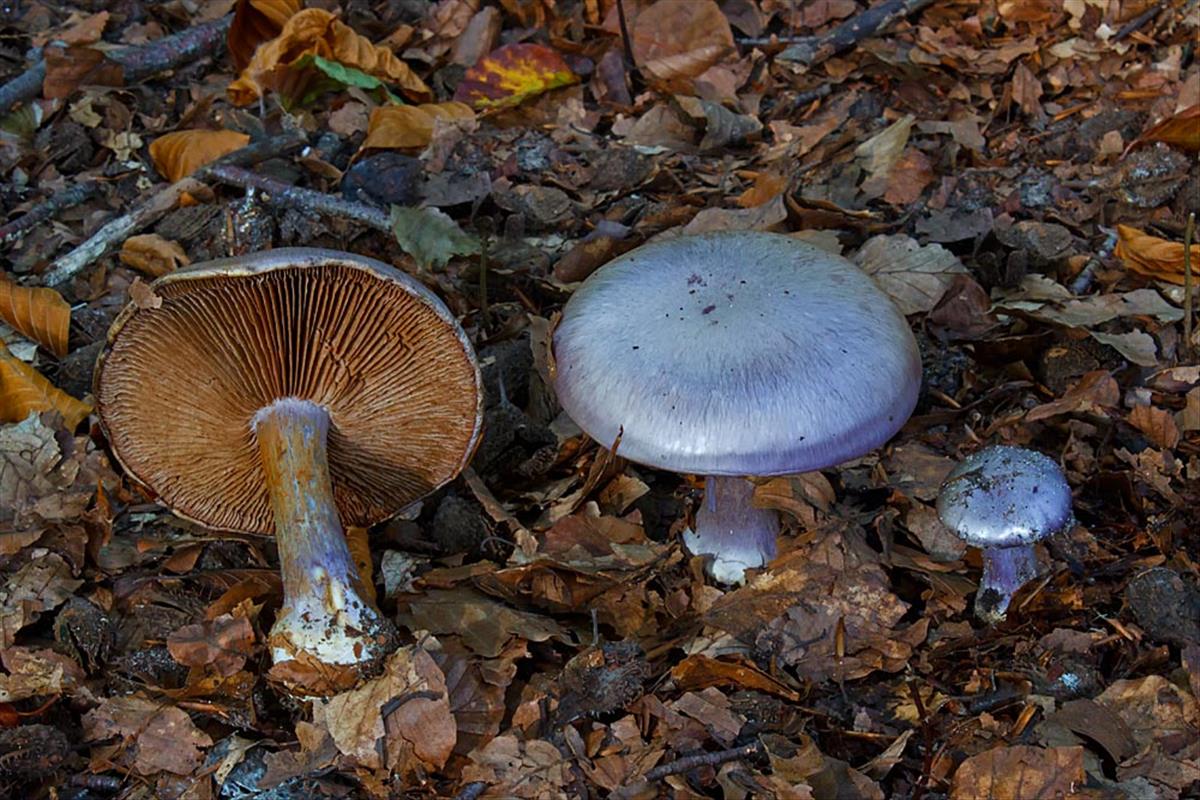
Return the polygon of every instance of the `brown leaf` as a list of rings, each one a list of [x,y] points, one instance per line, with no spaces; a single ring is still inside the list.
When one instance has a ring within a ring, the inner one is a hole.
[[[470,754],[471,763],[462,770],[463,782],[482,781],[492,785],[488,792],[496,797],[547,798],[564,796],[563,787],[571,780],[570,764],[552,743],[541,739],[522,740],[510,733],[496,737]]]
[[[187,776],[199,767],[203,760],[202,748],[212,747],[211,737],[198,729],[186,712],[176,707],[138,693],[133,695],[107,698],[96,708],[84,715],[82,722],[85,737],[91,741],[103,740],[116,736],[122,738],[118,744],[101,750],[111,751],[111,757],[132,760],[134,769],[141,775],[151,775],[163,771]]]
[[[750,689],[776,695],[792,702],[799,702],[800,695],[780,681],[757,668],[753,663],[745,660],[735,662],[720,660],[697,654],[689,656],[671,669],[671,676],[679,687],[684,691],[700,689],[712,686],[733,686],[745,689]]]
[[[0,651],[11,647],[18,632],[24,627],[37,621],[41,613],[55,608],[67,600],[82,583],[79,579],[72,578],[70,568],[64,559],[56,553],[43,551],[41,557],[30,561],[15,572],[6,576],[0,590]],[[5,467],[0,461],[0,471]],[[0,481],[5,477],[0,472]]]
[[[927,312],[937,304],[956,275],[968,273],[966,269],[955,255],[938,244],[921,245],[915,240],[904,234],[889,235],[881,234],[866,241],[854,258],[855,262],[878,283],[881,289],[888,294],[904,314]]]
[[[883,196],[884,200],[892,205],[906,206],[919,200],[926,186],[934,180],[933,164],[930,158],[917,148],[908,147],[889,173],[887,188]]]
[[[38,649],[22,647],[11,647],[0,650],[0,657],[8,674],[0,674],[0,702],[9,703],[35,696],[58,694],[75,687],[87,677],[81,667],[69,657],[48,649]]]
[[[1140,143],[1160,141],[1194,153],[1200,151],[1200,103],[1189,107],[1158,123],[1142,134],[1130,145],[1129,149]]]
[[[369,769],[385,769],[403,775],[418,769],[437,769],[444,765],[454,748],[456,731],[443,674],[426,651],[416,646],[402,648],[389,657],[383,674],[351,690],[325,700],[314,701],[313,722],[328,730],[339,751]]]
[[[340,63],[397,86],[406,97],[418,101],[432,100],[432,91],[416,74],[389,49],[375,45],[324,9],[309,8],[296,13],[287,20],[278,36],[258,47],[247,66],[226,91],[234,105],[244,106],[254,102],[266,91],[273,91],[281,95],[287,104],[302,98],[312,76],[313,68],[300,68],[299,62],[309,56],[317,56]]]
[[[128,291],[131,302],[140,309],[156,309],[161,307],[163,302],[161,297],[157,295],[152,286],[143,282],[140,278],[136,278],[130,285]]]
[[[33,36],[32,41],[36,46],[43,47],[50,42],[54,42],[69,45],[88,45],[99,41],[110,16],[109,11],[101,11],[94,14],[73,13],[66,23],[58,27]]]
[[[173,659],[187,666],[200,667],[212,664],[220,675],[226,677],[231,676],[243,667],[254,644],[254,633],[249,621],[244,617],[225,614],[211,620],[182,627],[171,634],[167,640],[167,647]]]
[[[1174,416],[1170,411],[1147,405],[1138,405],[1133,408],[1128,417],[1129,423],[1144,433],[1154,445],[1161,448],[1172,449],[1178,445],[1180,438],[1180,433]]]
[[[995,748],[971,757],[962,763],[955,773],[950,795],[951,800],[976,800],[980,798],[1014,798],[1071,797],[1085,779],[1082,747],[1064,747],[1046,748],[1021,745]]]
[[[1200,703],[1188,692],[1159,675],[1151,675],[1142,678],[1117,680],[1096,698],[1097,702],[1115,711],[1129,727],[1139,749],[1143,749],[1158,742],[1169,752],[1173,752],[1183,742],[1194,741],[1195,732],[1200,725]]]
[[[124,241],[119,256],[121,262],[151,277],[156,278],[171,272],[179,267],[188,265],[190,260],[179,243],[152,233],[132,236]]]
[[[0,341],[0,422],[16,423],[25,420],[31,413],[52,410],[58,411],[63,417],[69,429],[73,430],[91,411],[92,406],[72,397],[56,387],[31,366],[13,356]]]
[[[714,0],[660,0],[638,14],[632,25],[631,44],[636,63],[643,72],[668,88],[686,93],[692,91],[692,80],[704,72],[734,50],[733,34],[727,19]]]
[[[227,43],[231,57],[238,72],[245,69],[259,45],[274,38],[279,34],[287,20],[302,9],[303,5],[300,0],[238,0],[233,20],[227,36]]]
[[[1063,414],[1076,413],[1104,413],[1104,409],[1117,407],[1120,397],[1120,390],[1116,381],[1108,371],[1098,370],[1084,374],[1078,383],[1065,393],[1061,399],[1037,406],[1026,413],[1025,420],[1031,422]]]
[[[411,628],[428,630],[435,634],[457,634],[466,646],[479,655],[491,658],[497,657],[514,640],[543,642],[552,638],[565,639],[567,633],[552,619],[528,612],[511,608],[472,589],[455,588],[447,590],[426,591],[422,596],[411,603]]]
[[[48,99],[62,99],[68,97],[82,84],[105,86],[122,86],[124,82],[124,67],[108,59],[103,52],[86,46],[69,46],[49,45],[42,51],[46,71],[42,86],[44,97]]]
[[[149,145],[149,153],[157,171],[173,183],[193,174],[198,169],[248,144],[250,139],[249,135],[229,130],[194,129],[177,131],[158,137]]]
[[[366,138],[362,145],[363,150],[375,148],[386,149],[409,149],[418,150],[427,146],[433,138],[436,120],[459,121],[475,121],[475,112],[463,102],[451,101],[444,103],[378,107],[371,112]]]
[[[736,201],[741,208],[751,208],[761,206],[774,199],[787,188],[789,178],[785,175],[767,171],[758,173],[752,186],[741,194]]]
[[[0,279],[0,319],[28,338],[36,342],[61,359],[68,352],[68,337],[71,313],[69,305],[55,289],[25,287],[4,279]]]
[[[469,68],[455,91],[454,99],[469,104],[476,109],[509,108],[553,89],[578,83],[579,79],[559,53],[550,47],[533,43],[515,43],[502,46],[477,62]]]
[[[1118,224],[1118,241],[1115,251],[1129,269],[1143,276],[1182,285],[1185,281],[1184,245],[1147,234],[1133,227]],[[1200,244],[1193,244],[1191,250],[1191,261],[1194,281],[1200,279]]]

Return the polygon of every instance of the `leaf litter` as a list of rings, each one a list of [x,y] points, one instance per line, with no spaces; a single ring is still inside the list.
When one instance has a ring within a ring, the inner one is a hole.
[[[6,279],[0,294],[0,794],[86,798],[475,797],[1188,797],[1200,790],[1200,647],[1192,617],[1200,613],[1200,339],[1184,289],[1200,257],[1187,217],[1200,210],[1196,22],[1187,4],[992,2],[980,4],[671,0],[303,5],[287,0],[244,0],[172,6],[83,8],[31,2],[6,20],[4,82],[20,77],[29,47],[45,48],[32,95],[0,89]],[[324,700],[291,697],[271,676],[264,638],[280,601],[272,542],[218,534],[174,517],[110,468],[91,404],[91,368],[113,318],[128,301],[150,309],[162,302],[147,280],[207,259],[289,244],[348,249],[388,261],[437,291],[464,325],[480,356],[489,424],[472,470],[369,536],[382,605],[407,637],[376,677]],[[924,386],[916,414],[888,446],[837,468],[763,482],[755,497],[783,515],[779,557],[740,587],[714,585],[679,543],[702,498],[702,482],[613,459],[561,413],[550,387],[549,330],[578,281],[640,243],[684,233],[742,229],[783,232],[854,259],[908,316],[922,348]],[[938,521],[936,490],[954,463],[987,442],[1030,446],[1053,455],[1069,476],[1078,525],[1037,549],[1046,574],[1017,593],[1009,621],[987,628],[970,616],[981,561]],[[286,189],[272,192],[192,177],[219,157],[239,159]],[[224,46],[155,50],[155,39],[216,29]],[[49,289],[40,277],[69,256],[84,267]],[[162,179],[190,182],[179,203],[161,206]],[[864,38],[866,11],[894,16]]]

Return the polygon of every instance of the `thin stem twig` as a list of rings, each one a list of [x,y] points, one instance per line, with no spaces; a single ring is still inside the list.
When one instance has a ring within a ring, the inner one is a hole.
[[[108,55],[108,59],[123,67],[125,83],[135,83],[160,72],[176,68],[202,56],[218,52],[234,16],[230,14],[221,19],[189,28],[173,35],[140,46],[118,49]],[[14,104],[31,100],[40,94],[46,74],[45,60],[39,59],[21,75],[0,87],[0,114],[7,113]]]
[[[1184,242],[1184,340],[1182,349],[1185,360],[1190,360],[1192,352],[1193,324],[1193,274],[1191,254],[1191,250],[1195,232],[1195,212],[1189,214],[1185,229]]]
[[[18,239],[24,234],[41,223],[51,218],[64,209],[77,205],[91,198],[99,190],[99,183],[95,181],[88,181],[72,185],[55,193],[50,197],[41,201],[25,214],[12,221],[0,226],[0,245],[6,245]]]
[[[337,196],[299,187],[237,167],[227,166],[216,166],[205,171],[205,176],[224,184],[245,188],[253,188],[267,193],[275,204],[347,219],[388,234],[392,232],[389,214],[380,209],[363,203],[345,200]]]
[[[861,13],[847,20],[823,35],[796,40],[776,57],[782,60],[800,63],[811,67],[882,32],[901,19],[930,5],[933,0],[886,0],[870,7]],[[769,44],[768,40],[741,40],[744,44]]]
[[[683,757],[651,769],[644,776],[644,781],[656,781],[669,776],[686,772],[701,766],[718,766],[725,763],[750,757],[757,754],[761,751],[761,743],[754,743],[720,751],[703,753],[696,755]]]

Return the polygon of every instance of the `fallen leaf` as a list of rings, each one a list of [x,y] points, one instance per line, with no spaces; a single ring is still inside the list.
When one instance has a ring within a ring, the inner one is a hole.
[[[61,359],[68,352],[68,337],[71,313],[69,305],[55,289],[24,287],[0,277],[0,319],[28,338],[33,340]]]
[[[180,775],[191,775],[203,762],[202,748],[212,747],[213,741],[209,736],[198,729],[186,712],[179,708],[139,693],[133,695],[106,698],[100,705],[83,716],[82,725],[85,738],[94,742],[117,736],[122,740],[117,744],[99,749],[112,751],[110,756],[132,760],[134,769],[141,775],[151,775],[164,771]]]
[[[468,648],[480,655],[490,658],[498,657],[515,639],[542,642],[552,638],[565,639],[567,633],[550,618],[518,610],[466,588],[427,591],[410,603],[411,623],[402,619],[409,628],[429,630],[436,635],[456,634]]]
[[[130,285],[128,291],[131,302],[140,309],[156,309],[161,307],[163,302],[162,298],[155,292],[152,286],[140,280],[140,278],[136,278]]]
[[[316,70],[310,68],[314,57],[337,63],[398,87],[411,100],[426,101],[432,98],[432,91],[414,72],[389,49],[375,45],[323,8],[307,8],[291,16],[275,38],[259,46],[241,75],[226,90],[234,105],[249,105],[267,91],[275,91],[289,105],[301,100],[313,85]]]
[[[541,739],[522,740],[512,734],[502,734],[469,754],[470,763],[463,768],[461,779],[465,783],[480,781],[490,784],[489,793],[499,797],[536,798],[552,798],[564,796],[563,789],[570,779],[570,764],[552,743]]]
[[[638,13],[631,26],[631,45],[635,62],[640,70],[669,89],[687,92],[692,90],[691,80],[697,77],[734,50],[733,34],[728,21],[714,0],[660,0]]]
[[[1137,405],[1131,411],[1128,418],[1129,423],[1145,434],[1155,446],[1167,449],[1172,449],[1179,443],[1180,435],[1174,416],[1170,411],[1147,405]]]
[[[99,42],[110,16],[109,11],[101,11],[94,14],[75,12],[63,25],[30,37],[37,47],[43,47],[51,42],[73,45],[86,45]]]
[[[70,96],[82,84],[102,86],[122,86],[124,82],[124,70],[122,66],[108,59],[102,51],[84,46],[71,46],[49,45],[43,49],[43,59],[45,66],[45,75],[42,86],[43,96],[48,99],[63,99]]]
[[[33,413],[51,410],[58,411],[63,417],[69,429],[73,429],[91,412],[92,406],[72,397],[56,387],[35,369],[12,355],[4,344],[0,342],[0,422],[14,423],[23,421]]]
[[[966,759],[955,772],[950,794],[951,800],[976,800],[980,798],[1014,798],[1072,797],[1085,780],[1083,747],[1061,747],[1047,748],[1019,745],[992,749]]]
[[[1069,413],[1085,413],[1104,414],[1106,409],[1116,408],[1120,398],[1120,388],[1110,373],[1104,370],[1098,370],[1084,374],[1077,384],[1067,391],[1061,399],[1034,407],[1025,416],[1026,421],[1031,422]]]
[[[967,273],[967,269],[954,254],[937,244],[921,246],[914,239],[903,234],[876,236],[866,241],[853,259],[863,271],[872,276],[883,290],[894,300],[900,311],[906,315],[930,311],[938,302],[956,275]]]
[[[934,179],[933,161],[918,148],[908,147],[888,174],[886,190],[883,195],[885,202],[899,206],[906,206],[919,200],[925,189]]]
[[[1118,224],[1118,241],[1115,252],[1133,272],[1151,278],[1182,285],[1185,281],[1185,249],[1183,244],[1153,236],[1130,226]],[[1191,250],[1191,261],[1194,280],[1200,281],[1200,244],[1193,244]]]
[[[259,45],[272,39],[279,34],[287,20],[302,9],[303,3],[299,0],[238,0],[227,38],[227,45],[236,69],[240,71],[247,67]]]
[[[500,47],[469,68],[455,91],[454,100],[465,103],[476,109],[508,108],[518,105],[528,99],[554,89],[579,82],[579,78],[556,50],[543,45],[531,43],[514,43]]]
[[[40,554],[13,573],[7,575],[0,589],[0,650],[13,646],[18,631],[37,621],[42,613],[53,609],[65,602],[84,581],[72,577],[70,568],[64,559],[56,553],[41,550]]]
[[[401,248],[415,260],[424,269],[443,267],[453,257],[479,253],[480,245],[476,238],[462,231],[454,220],[437,208],[416,208],[391,206],[391,222],[394,234]]]
[[[856,148],[855,153],[869,176],[885,178],[900,158],[908,142],[915,119],[914,115],[908,114],[890,125],[885,129],[862,143]]]
[[[1171,753],[1186,741],[1194,741],[1195,732],[1200,725],[1200,705],[1191,694],[1160,675],[1150,675],[1142,678],[1116,680],[1096,698],[1097,702],[1115,711],[1128,726],[1139,749],[1143,749],[1154,743],[1162,744]]]
[[[224,614],[214,619],[180,628],[167,637],[167,647],[173,659],[182,664],[194,667],[202,667],[211,664],[221,676],[228,677],[240,670],[245,664],[255,641],[254,633],[248,618]]]
[[[1200,151],[1200,103],[1189,107],[1157,123],[1132,142],[1126,152],[1138,144],[1148,142],[1163,142],[1193,153]]]
[[[432,141],[436,122],[440,120],[474,122],[475,114],[471,107],[462,102],[452,101],[444,103],[377,107],[371,112],[367,129],[367,136],[360,149],[364,150],[376,148],[387,149],[422,149]]]
[[[82,668],[70,658],[53,650],[22,647],[7,647],[0,650],[0,657],[8,674],[0,674],[0,702],[14,702],[32,697],[59,694],[72,689],[84,680],[86,676]]]
[[[150,144],[149,151],[153,163],[157,171],[170,181],[175,182],[193,174],[198,169],[222,157],[247,145],[251,139],[247,134],[229,130],[192,129],[172,132],[159,137]]]
[[[453,750],[456,731],[443,674],[426,650],[416,645],[402,648],[388,658],[384,673],[356,688],[328,699],[314,701],[312,721],[328,730],[339,751],[369,769],[386,769],[395,774],[407,774],[416,769],[436,769],[443,766]],[[387,737],[381,749],[379,742]]]
[[[135,235],[126,239],[119,254],[120,262],[151,277],[156,278],[174,271],[178,267],[190,264],[190,260],[179,243],[164,238],[156,233]]]

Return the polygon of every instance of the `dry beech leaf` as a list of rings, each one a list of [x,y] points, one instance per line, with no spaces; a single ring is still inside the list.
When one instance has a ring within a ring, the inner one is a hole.
[[[70,317],[70,306],[57,291],[47,288],[30,288],[0,279],[0,319],[29,339],[33,340],[60,358],[67,354]]]
[[[1132,227],[1118,224],[1118,242],[1115,252],[1131,270],[1140,275],[1181,285],[1185,282],[1184,245],[1154,236]],[[1200,244],[1193,244],[1191,255],[1193,276],[1200,275]]]
[[[186,712],[179,708],[164,704],[163,700],[139,693],[127,696],[107,698],[97,707],[84,715],[82,722],[85,737],[93,742],[117,737],[117,743],[111,747],[111,758],[132,762],[133,767],[140,775],[151,775],[164,771],[179,775],[188,775],[202,764],[205,750],[213,745],[212,739],[198,728]]]
[[[131,302],[140,309],[156,309],[162,306],[162,298],[156,294],[152,286],[136,278],[129,287],[128,291]]]
[[[40,33],[32,37],[32,41],[36,46],[43,47],[51,41],[68,45],[85,45],[92,44],[100,40],[110,16],[109,11],[102,11],[95,14],[85,14],[75,13],[59,28]]]
[[[1019,798],[1070,797],[1085,780],[1083,747],[1042,748],[1024,745],[1009,747],[998,747],[968,758],[956,771],[950,795],[951,800],[972,800],[976,798]]]
[[[43,58],[45,65],[45,77],[42,85],[44,97],[48,99],[62,99],[68,97],[82,84],[105,86],[122,86],[124,82],[124,67],[108,59],[103,52],[86,46],[68,46],[50,45],[43,49]]]
[[[278,36],[258,47],[248,65],[226,91],[234,105],[245,106],[255,101],[267,90],[273,91],[289,99],[301,98],[315,69],[292,70],[293,65],[309,56],[317,56],[357,70],[398,87],[405,96],[418,102],[432,99],[432,91],[415,73],[390,50],[373,44],[326,10],[311,7],[289,17]]]
[[[432,139],[436,121],[440,119],[451,121],[466,121],[475,119],[475,114],[471,107],[462,102],[453,101],[444,103],[379,107],[373,110],[369,120],[367,137],[361,149],[420,149],[426,147]]]
[[[299,0],[238,0],[233,21],[228,34],[227,43],[232,60],[239,71],[245,69],[250,62],[257,47],[261,44],[272,39],[279,34],[288,19],[301,10],[304,4]]]
[[[455,100],[467,103],[477,109],[504,108],[516,106],[528,99],[556,88],[577,83],[579,78],[555,49],[534,43],[515,43],[502,46],[477,62],[467,70],[454,95]]]
[[[691,81],[734,50],[734,39],[729,22],[714,0],[692,0],[686,3],[675,0],[660,0],[638,14],[632,25],[631,38],[634,57],[640,69],[654,79],[677,91],[687,92],[691,91]]]
[[[1154,445],[1161,448],[1172,449],[1179,443],[1180,435],[1174,416],[1170,411],[1146,405],[1138,405],[1133,408],[1128,418],[1129,423],[1138,429],[1148,437]]]
[[[167,647],[173,659],[181,664],[194,667],[203,666],[211,664],[220,675],[226,677],[233,675],[243,667],[253,647],[255,639],[253,628],[246,617],[223,614],[214,619],[182,627],[171,634],[167,639]]]
[[[119,256],[121,263],[154,278],[170,273],[179,267],[188,265],[190,261],[180,244],[172,240],[168,240],[157,234],[140,234],[128,238],[123,244]]]
[[[1162,142],[1193,153],[1200,152],[1200,103],[1189,107],[1158,123],[1145,132],[1130,144],[1126,152],[1141,143],[1152,142]]]
[[[157,138],[150,144],[149,152],[155,167],[164,177],[173,182],[193,174],[198,169],[222,157],[247,145],[250,139],[248,135],[236,131],[196,129],[176,131]]]
[[[72,397],[56,387],[32,367],[13,356],[4,345],[0,342],[0,422],[12,423],[21,422],[33,412],[55,410],[61,413],[68,429],[73,430],[91,411],[91,406]]]

